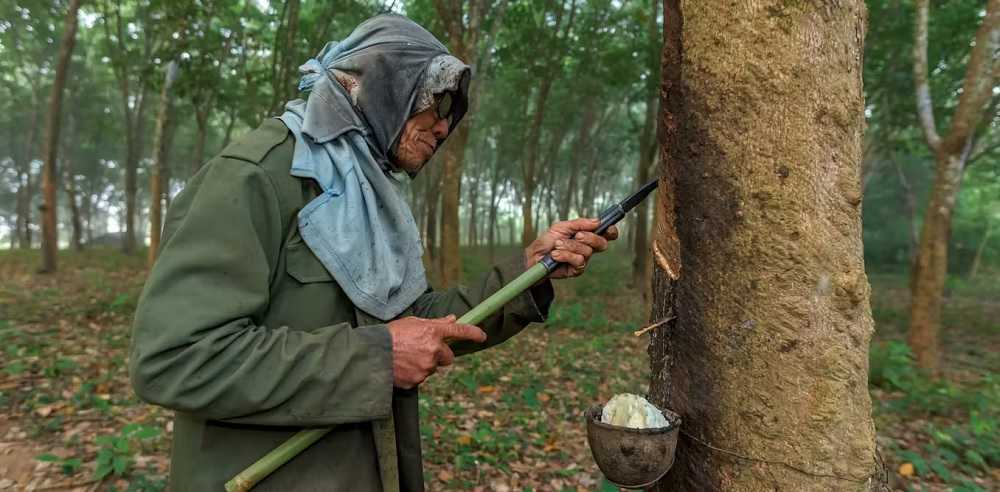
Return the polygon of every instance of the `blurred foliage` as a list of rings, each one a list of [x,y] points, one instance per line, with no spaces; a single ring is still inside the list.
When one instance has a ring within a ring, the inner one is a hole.
[[[871,352],[870,384],[888,392],[889,397],[876,402],[883,410],[904,419],[925,419],[920,431],[923,439],[912,444],[897,441],[890,444],[895,455],[912,464],[919,476],[936,476],[947,483],[956,483],[960,490],[987,490],[966,479],[956,480],[955,470],[973,476],[1000,466],[1000,377],[995,373],[987,373],[973,383],[961,385],[946,379],[931,379],[916,367],[909,346],[896,340],[873,344]],[[932,417],[943,417],[947,420],[936,420]]]
[[[866,123],[864,172],[867,178],[863,208],[866,267],[871,271],[908,271],[910,259],[912,231],[919,229],[933,174],[934,159],[924,143],[917,118],[912,63],[914,8],[912,0],[867,0],[869,21],[865,44],[864,79],[866,102]],[[976,143],[954,215],[949,258],[950,271],[963,274],[969,271],[977,250],[991,224],[993,232],[1000,227],[1000,133],[1000,112],[995,111],[1000,92],[997,88],[992,105],[994,110],[978,128]],[[947,128],[960,94],[969,48],[984,8],[982,0],[950,0],[932,3],[929,26],[928,64],[931,69],[931,91],[939,130]],[[981,269],[995,271],[1000,265],[1000,233],[994,232],[987,238],[983,249]]]

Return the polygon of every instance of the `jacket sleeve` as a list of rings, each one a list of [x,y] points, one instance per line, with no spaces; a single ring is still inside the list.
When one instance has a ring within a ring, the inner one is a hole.
[[[391,337],[385,324],[352,328],[346,323],[306,331],[284,326],[263,326],[253,323],[268,309],[270,281],[274,274],[283,236],[277,192],[265,171],[253,164],[223,157],[209,163],[175,202],[167,218],[159,257],[150,274],[136,310],[129,366],[133,387],[143,400],[203,418],[238,423],[268,425],[321,426],[371,420],[390,416],[393,383]]]
[[[451,348],[456,355],[464,355],[488,348],[503,342],[521,331],[524,327],[533,322],[542,322],[546,319],[550,305],[554,298],[554,290],[550,280],[545,279],[513,299],[500,310],[477,325],[487,333],[487,340],[482,343],[465,341],[452,344]],[[441,291],[430,291],[419,298],[414,304],[414,315],[427,318],[443,317],[452,314],[460,316],[468,311],[525,271],[522,257],[518,256],[490,269],[482,279],[476,283],[477,287],[471,289],[461,286]]]

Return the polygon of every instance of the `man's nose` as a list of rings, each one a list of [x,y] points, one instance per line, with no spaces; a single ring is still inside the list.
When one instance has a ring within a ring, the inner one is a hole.
[[[435,137],[440,140],[446,138],[449,132],[449,124],[448,119],[438,119],[432,128],[432,132]]]

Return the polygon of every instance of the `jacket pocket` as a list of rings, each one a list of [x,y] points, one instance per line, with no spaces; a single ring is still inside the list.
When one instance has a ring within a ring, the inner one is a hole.
[[[286,270],[288,274],[300,283],[332,282],[333,278],[320,261],[313,253],[305,242],[297,237],[287,245],[286,262]]]

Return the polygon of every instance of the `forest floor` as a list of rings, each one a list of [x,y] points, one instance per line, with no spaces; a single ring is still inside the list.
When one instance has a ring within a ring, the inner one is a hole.
[[[0,252],[0,442],[0,490],[164,490],[172,428],[169,412],[140,402],[130,389],[126,369],[130,321],[145,275],[144,256],[126,257],[109,250],[62,254],[60,274],[37,276],[38,252]],[[421,405],[426,481],[429,490],[617,490],[603,480],[587,449],[582,412],[620,392],[645,393],[648,382],[647,337],[631,334],[644,321],[638,293],[619,284],[630,258],[614,252],[595,262],[583,278],[557,283],[558,300],[546,325],[533,325],[512,340],[488,352],[464,357],[423,385]],[[1000,480],[1000,321],[1000,282],[984,278],[974,284],[957,278],[949,282],[943,332],[945,377],[935,382],[915,371],[904,343],[908,298],[904,275],[871,275],[877,332],[872,349],[871,391],[880,449],[894,490],[995,490]],[[467,278],[485,269],[485,253],[466,251]]]

